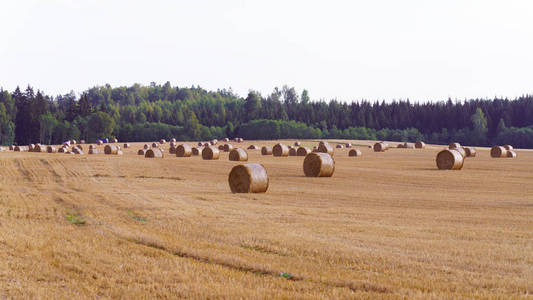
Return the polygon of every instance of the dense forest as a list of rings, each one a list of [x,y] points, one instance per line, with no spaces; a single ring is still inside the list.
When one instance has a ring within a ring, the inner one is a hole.
[[[154,83],[148,86],[136,84],[129,87],[98,86],[89,89],[78,96],[74,93],[56,96],[47,95],[30,87],[23,90],[17,87],[13,92],[0,89],[0,145],[37,143],[58,144],[67,139],[85,140],[92,143],[98,138],[115,137],[122,141],[149,141],[172,137],[182,140],[203,140],[226,137],[241,137],[248,139],[309,138],[366,139],[400,141],[410,141],[423,140],[427,142],[445,144],[454,141],[467,145],[511,144],[517,147],[533,148],[533,96],[526,95],[517,99],[474,99],[466,101],[452,101],[413,103],[409,101],[376,102],[362,101],[348,102],[311,100],[306,89],[300,94],[290,87],[276,88],[268,95],[264,96],[251,90],[245,98],[240,97],[229,90],[208,91],[199,87],[174,87],[168,82],[162,85]]]

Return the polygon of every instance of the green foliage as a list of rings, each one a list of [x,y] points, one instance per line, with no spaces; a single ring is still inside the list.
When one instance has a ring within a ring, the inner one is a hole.
[[[18,88],[12,93],[0,89],[0,144],[60,143],[67,139],[83,139],[91,143],[97,138],[116,136],[125,141],[143,141],[174,138],[185,140],[205,140],[216,138],[241,136],[248,139],[270,139],[287,138],[310,139],[325,138],[348,139],[379,139],[397,141],[409,141],[424,140],[428,142],[445,144],[451,141],[457,141],[467,145],[490,145],[502,140],[514,145],[533,146],[529,138],[530,127],[533,123],[533,97],[528,95],[512,101],[506,99],[435,102],[412,104],[408,101],[376,102],[361,101],[349,103],[337,101],[312,101],[307,89],[299,95],[293,87],[276,88],[266,97],[251,90],[245,98],[239,97],[229,90],[207,91],[199,87],[172,87],[168,82],[162,85],[153,83],[148,86],[112,87],[107,85],[90,88],[77,98],[73,92],[55,97],[48,96],[29,87],[22,91]]]

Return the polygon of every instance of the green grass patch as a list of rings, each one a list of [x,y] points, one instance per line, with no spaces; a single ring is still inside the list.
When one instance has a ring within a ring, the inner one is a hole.
[[[72,224],[80,226],[81,225],[85,225],[86,223],[86,221],[84,220],[79,212],[68,211],[65,215],[67,221]]]
[[[135,220],[141,222],[147,222],[147,219],[133,212],[128,210],[128,213],[129,217],[130,217]]]

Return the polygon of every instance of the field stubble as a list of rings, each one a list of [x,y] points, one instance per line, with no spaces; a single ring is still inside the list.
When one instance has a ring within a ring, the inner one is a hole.
[[[336,170],[332,178],[305,178],[302,167],[303,157],[284,157],[262,156],[259,150],[248,150],[249,161],[264,164],[271,179],[267,194],[231,194],[227,181],[228,172],[237,162],[228,161],[228,153],[222,153],[219,161],[203,161],[201,157],[179,158],[166,154],[165,158],[147,159],[135,153],[144,143],[135,143],[120,156],[0,152],[0,297],[65,298],[69,297],[166,298],[404,298],[520,298],[533,292],[533,151],[518,151],[517,159],[491,159],[488,149],[478,149],[478,157],[466,160],[462,171],[438,171],[435,165],[435,157],[441,147],[433,146],[423,150],[393,149],[380,154],[362,146],[363,157],[348,157],[348,149],[335,149]],[[274,145],[277,141],[252,141],[257,145]],[[351,141],[360,145],[371,145],[366,141]],[[234,145],[246,148],[251,142]]]

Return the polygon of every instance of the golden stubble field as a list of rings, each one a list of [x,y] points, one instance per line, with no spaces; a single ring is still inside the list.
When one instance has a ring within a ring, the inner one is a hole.
[[[0,152],[0,298],[184,298],[327,299],[336,298],[503,299],[527,297],[533,290],[533,152],[519,149],[517,159],[491,159],[487,149],[478,148],[478,158],[468,158],[462,171],[438,171],[434,159],[441,146],[430,146],[425,150],[392,149],[384,153],[375,153],[365,146],[371,141],[353,141],[363,153],[362,157],[347,157],[347,149],[335,149],[336,170],[333,178],[305,178],[302,169],[303,157],[278,158],[260,155],[260,150],[249,150],[250,162],[263,163],[271,179],[267,194],[231,194],[227,182],[228,173],[237,162],[228,162],[228,153],[222,153],[219,161],[203,161],[201,157],[177,158],[168,154],[162,159],[147,159],[135,154],[142,144],[135,144],[121,156]],[[237,145],[274,145],[273,141],[253,141]],[[304,141],[304,145],[315,145],[316,141]]]

